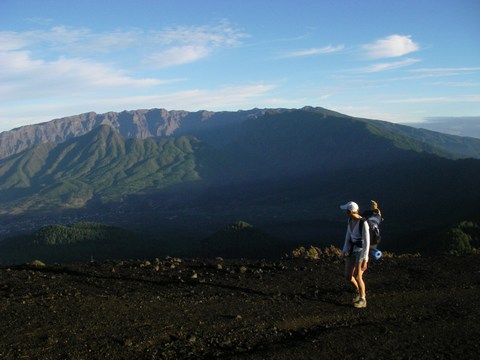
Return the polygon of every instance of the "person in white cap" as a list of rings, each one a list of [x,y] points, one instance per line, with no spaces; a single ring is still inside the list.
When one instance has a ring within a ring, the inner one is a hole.
[[[363,273],[367,270],[368,264],[368,257],[370,245],[369,224],[359,214],[359,207],[355,202],[351,201],[339,207],[347,212],[348,222],[344,245],[340,257],[345,260],[345,276],[348,282],[352,284],[355,289],[356,293],[352,302],[356,308],[365,308],[367,304],[366,299],[366,290],[365,283],[363,279]],[[359,225],[362,221],[362,226]]]

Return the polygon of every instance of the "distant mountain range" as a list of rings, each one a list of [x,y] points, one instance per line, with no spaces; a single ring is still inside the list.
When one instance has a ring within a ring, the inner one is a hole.
[[[417,123],[409,123],[408,125],[418,128],[422,128],[443,133],[468,137],[472,137],[480,139],[480,116],[472,116],[468,117],[434,117],[425,119],[425,121]]]
[[[109,125],[125,138],[135,138],[144,139],[154,137],[180,136],[184,135],[193,136],[213,145],[223,145],[229,143],[235,136],[242,123],[249,119],[253,119],[269,115],[296,112],[301,112],[315,114],[318,118],[339,119],[346,119],[362,121],[381,132],[385,135],[398,138],[399,134],[404,134],[407,138],[416,140],[445,151],[455,157],[480,157],[479,145],[480,139],[469,139],[386,122],[355,118],[322,108],[305,107],[301,110],[283,109],[254,109],[246,111],[228,112],[220,112],[200,111],[196,112],[178,111],[168,111],[164,109],[157,109],[126,111],[119,113],[111,112],[103,114],[97,114],[93,112],[62,118],[39,124],[26,126],[0,133],[0,159],[15,154],[33,146],[44,143],[57,143],[86,134],[99,125]]]
[[[95,220],[143,230],[160,237],[181,233],[204,239],[223,224],[241,219],[267,230],[275,236],[331,242],[333,237],[342,236],[344,218],[337,206],[349,200],[357,200],[363,208],[373,197],[382,205],[389,225],[385,231],[392,248],[415,241],[411,236],[479,215],[480,140],[443,134],[391,123],[351,117],[321,108],[306,108],[300,109],[258,109],[234,112],[190,112],[155,109],[102,114],[89,113],[0,133],[0,215],[3,228],[22,230],[21,222],[38,220],[35,224],[42,225],[67,215],[83,220],[94,214]]]

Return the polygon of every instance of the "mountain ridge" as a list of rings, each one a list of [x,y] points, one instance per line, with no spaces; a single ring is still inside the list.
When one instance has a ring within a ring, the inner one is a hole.
[[[63,142],[40,144],[0,161],[0,194],[5,199],[0,206],[6,212],[11,198],[13,202],[11,206],[21,212],[33,209],[58,207],[62,208],[82,208],[95,199],[102,203],[120,200],[130,195],[154,193],[173,186],[199,180],[207,186],[254,183],[261,181],[288,181],[311,176],[329,176],[334,173],[346,169],[357,171],[367,166],[378,167],[414,158],[423,153],[452,159],[448,153],[428,144],[354,118],[335,117],[310,111],[294,110],[267,114],[260,117],[253,117],[241,123],[231,142],[222,147],[216,148],[192,136],[178,136],[138,138],[125,138],[109,125],[101,124],[82,136],[71,138]]]
[[[480,139],[466,138],[433,132],[428,130],[412,128],[404,125],[389,123],[385,121],[357,118],[323,108],[306,106],[301,109],[285,109],[287,108],[241,110],[234,112],[223,111],[213,112],[205,110],[190,112],[181,110],[145,109],[99,114],[92,112],[61,118],[35,125],[28,125],[0,133],[0,159],[10,156],[27,149],[32,146],[48,142],[62,142],[74,137],[84,135],[97,126],[104,124],[109,125],[125,138],[140,138],[161,137],[189,135],[199,138],[214,146],[222,146],[231,141],[241,124],[249,119],[262,117],[267,114],[275,114],[290,113],[299,111],[311,113],[324,118],[334,118],[355,119],[369,124],[377,128],[402,134],[420,141],[431,143],[440,150],[455,154],[456,158],[467,157],[480,158]]]

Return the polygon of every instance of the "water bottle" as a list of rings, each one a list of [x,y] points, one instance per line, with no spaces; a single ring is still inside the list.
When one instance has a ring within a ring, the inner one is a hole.
[[[376,249],[370,249],[369,255],[376,260],[379,260],[382,256],[382,252],[380,250]]]

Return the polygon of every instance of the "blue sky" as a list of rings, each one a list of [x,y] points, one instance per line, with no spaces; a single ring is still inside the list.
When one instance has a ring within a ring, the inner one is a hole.
[[[81,0],[1,0],[0,5],[0,131],[91,111],[99,113],[147,108],[164,108],[170,110],[244,110],[256,108],[319,106],[354,116],[378,119],[399,123],[412,123],[439,117],[480,117],[480,0],[317,0],[163,0]]]

